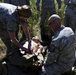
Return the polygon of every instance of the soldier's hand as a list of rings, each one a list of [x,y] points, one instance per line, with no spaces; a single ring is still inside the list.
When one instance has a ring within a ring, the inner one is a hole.
[[[26,52],[24,53],[29,53],[29,50],[27,48],[23,47],[22,48],[21,47],[22,51]]]

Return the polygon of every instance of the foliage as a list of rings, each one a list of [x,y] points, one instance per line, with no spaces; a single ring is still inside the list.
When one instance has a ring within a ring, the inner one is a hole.
[[[62,24],[64,24],[64,12],[65,8],[64,1],[62,0],[61,9],[58,10],[57,6],[58,8],[58,4],[56,2],[56,6],[57,14],[61,17],[62,21]]]
[[[34,35],[37,34],[35,35],[39,34],[37,32],[39,29],[39,24],[38,26],[40,15],[40,11],[39,13],[36,9],[35,0],[32,0],[31,3],[31,7],[33,11],[32,10],[33,14],[33,19],[31,19],[33,23],[29,25],[31,26],[29,27],[32,27],[32,32],[31,30],[32,34],[30,35]],[[62,1],[61,9],[58,10],[58,5],[56,0],[55,1],[56,9],[57,13],[61,18],[62,20],[62,24],[64,24],[64,10],[65,6],[63,0]],[[45,23],[46,27],[46,31],[48,31],[47,23],[47,19]],[[30,20],[29,22],[31,23]],[[48,16],[49,16],[49,15],[48,14]],[[48,20],[48,17],[47,18]],[[35,25],[32,25],[33,24]],[[38,30],[37,31],[37,29],[38,29]]]
[[[40,11],[39,13],[36,9],[35,0],[31,0],[30,2],[31,6],[30,4],[32,11],[32,15],[30,19],[27,21],[29,21],[29,25],[30,31],[32,36],[36,34],[36,28],[37,30],[36,26],[37,27],[40,15]],[[61,9],[58,10],[58,5],[56,1],[55,0],[57,13],[62,19],[62,25],[64,21],[64,10],[65,6],[63,2],[63,0],[62,1]]]
[[[29,24],[31,35],[34,36],[35,35],[35,31],[34,31],[38,22],[40,13],[36,10],[35,0],[31,0],[33,1],[30,1],[30,6],[32,11],[32,15],[30,19],[29,20]]]

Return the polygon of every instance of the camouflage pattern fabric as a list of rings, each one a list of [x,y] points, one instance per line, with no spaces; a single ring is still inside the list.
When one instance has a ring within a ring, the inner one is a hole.
[[[44,64],[44,68],[45,68],[46,75],[60,75],[70,70],[72,67],[74,63],[75,59],[75,54],[74,39],[74,33],[71,28],[67,27],[61,26],[56,33],[52,38],[52,40],[48,50],[48,54],[46,60]]]
[[[42,6],[41,4],[42,8],[51,8],[55,7],[55,3],[54,0],[42,0],[42,4],[41,2]],[[40,4],[40,0],[36,0],[36,2],[37,8]],[[57,4],[61,4],[61,0],[55,0],[59,3]]]
[[[3,42],[7,48],[7,53],[10,53],[11,49],[11,41],[9,36],[5,25],[3,24],[6,22],[1,22],[0,20],[0,37]]]
[[[76,25],[76,0],[64,0],[64,2],[66,6],[64,13],[65,14],[64,17],[64,25],[72,28],[75,33]]]
[[[29,0],[4,0],[4,3],[9,3],[15,5],[20,5],[18,6],[25,5],[30,5]]]

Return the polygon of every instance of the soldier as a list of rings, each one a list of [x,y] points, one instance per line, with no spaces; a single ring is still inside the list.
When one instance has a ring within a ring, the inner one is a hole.
[[[76,0],[64,0],[64,2],[66,6],[64,13],[64,17],[65,15],[64,20],[64,25],[72,28],[75,33],[76,25]]]
[[[52,36],[52,40],[50,45],[48,49],[48,52],[46,60],[45,58],[44,66],[42,68],[44,74],[47,75],[59,75],[63,74],[71,69],[74,63],[75,59],[75,54],[74,39],[74,34],[73,30],[69,27],[64,27],[66,26],[61,25],[61,19],[58,15],[54,14],[50,17],[49,16],[48,23],[50,28],[53,34]]]
[[[8,54],[12,52],[16,51],[18,50],[12,50],[11,45],[12,41],[18,48],[20,48],[25,51],[28,52],[29,52],[30,46],[30,36],[29,32],[28,27],[26,24],[25,19],[29,18],[31,15],[31,10],[29,6],[27,5],[20,6],[16,6],[11,4],[4,3],[0,3],[0,35],[1,39],[6,46],[7,48],[7,52]],[[16,38],[15,33],[16,35],[16,29],[19,24],[21,25],[24,32],[29,43],[28,48],[29,49],[24,48],[19,42],[20,41]]]
[[[54,0],[42,0],[42,4],[41,9],[40,19],[39,24],[41,33],[40,31],[41,35],[42,42],[43,41],[47,41],[43,38],[46,36],[45,33],[45,27],[44,23],[45,25],[46,15],[47,17],[49,12],[50,15],[55,14],[56,14],[55,4]],[[38,11],[40,11],[40,0],[36,0],[36,6]],[[58,4],[58,9],[62,8],[61,7],[61,0],[57,0]]]
[[[30,4],[29,0],[4,0],[4,3],[9,3],[17,6],[28,5],[30,6]],[[23,33],[21,38],[20,40],[21,44],[25,39],[26,41],[26,37],[24,33],[24,32],[21,33]],[[18,36],[19,28],[19,25],[16,32],[16,36],[19,40]],[[26,21],[27,26],[28,24],[27,19]],[[21,27],[21,29],[22,29],[22,28]],[[14,45],[14,47],[15,47],[15,46]]]

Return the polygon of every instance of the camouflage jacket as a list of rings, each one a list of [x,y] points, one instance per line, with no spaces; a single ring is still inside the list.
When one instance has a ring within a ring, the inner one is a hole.
[[[51,7],[55,6],[55,4],[54,0],[42,0],[42,7],[47,8],[53,8]],[[36,5],[39,6],[40,2],[40,0],[36,0]],[[61,0],[57,0],[57,3],[60,4],[61,4]]]
[[[58,29],[58,30],[52,38],[52,41],[48,50],[48,54],[46,60],[44,64],[45,70],[47,75],[60,75],[65,72],[71,69],[71,67],[72,67],[75,60],[75,56],[74,41],[74,34],[71,28],[67,27],[60,26],[62,27]]]
[[[1,3],[0,4],[0,21],[2,24],[3,26],[4,24],[5,29],[6,27],[8,31],[15,31],[17,27],[19,24],[22,25],[24,24],[21,24],[25,21],[20,20],[16,12],[15,11],[17,7],[17,6],[11,4]]]
[[[69,8],[73,10],[76,10],[76,0],[64,0],[64,4]],[[75,11],[75,13],[76,13],[76,12]]]

